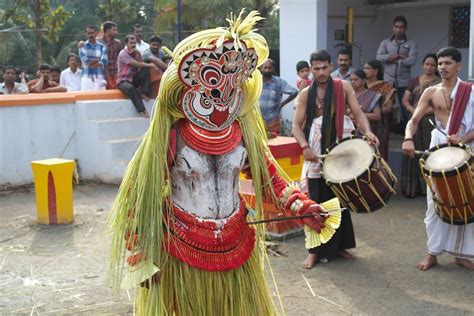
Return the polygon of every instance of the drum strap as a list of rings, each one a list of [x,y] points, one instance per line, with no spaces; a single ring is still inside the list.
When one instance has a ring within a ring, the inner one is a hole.
[[[343,133],[343,125],[345,109],[345,103],[343,85],[342,81],[338,79],[333,79],[330,77],[327,84],[326,93],[324,98],[323,113],[321,148],[321,152],[324,153],[336,140],[337,139],[342,139]],[[315,114],[317,91],[317,82],[314,80],[308,93],[308,97],[306,117],[305,134],[307,140],[309,138],[309,134]]]
[[[461,81],[459,84],[455,97],[454,103],[453,104],[451,117],[450,121],[450,125],[448,131],[448,135],[452,135],[457,133],[458,131],[468,103],[471,94],[472,84],[467,82]]]

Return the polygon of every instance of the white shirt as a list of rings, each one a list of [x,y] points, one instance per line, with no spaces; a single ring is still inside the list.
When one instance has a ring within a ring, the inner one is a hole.
[[[11,93],[9,93],[8,89],[5,83],[1,83],[0,86],[0,92],[4,94],[4,95],[11,94],[25,94],[29,92],[26,82],[22,80],[22,83],[14,82],[14,86]]]
[[[66,87],[66,88],[68,92],[75,91],[80,91],[81,89],[81,85],[82,69],[78,68],[77,68],[75,73],[73,73],[69,67],[61,72],[60,79],[60,85]]]
[[[141,41],[139,44],[137,41],[136,47],[140,52],[143,56],[144,51],[147,49],[149,49],[149,44],[142,40]]]

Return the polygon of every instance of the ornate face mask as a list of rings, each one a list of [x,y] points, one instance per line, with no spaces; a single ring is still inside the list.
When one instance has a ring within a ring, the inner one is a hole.
[[[246,48],[245,43],[241,42],[242,48],[235,47],[233,41],[226,41],[220,48],[215,47],[208,49],[197,49],[187,54],[181,61],[179,67],[180,80],[187,86],[181,98],[181,107],[185,115],[190,122],[208,131],[222,131],[231,125],[239,113],[243,102],[242,84],[252,73],[256,69],[257,57],[255,50]]]

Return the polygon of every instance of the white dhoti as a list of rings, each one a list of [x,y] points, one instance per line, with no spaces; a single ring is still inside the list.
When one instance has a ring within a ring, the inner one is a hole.
[[[474,260],[474,223],[467,225],[453,225],[443,222],[440,217],[436,214],[434,202],[432,196],[432,192],[427,187],[427,209],[425,221],[428,239],[427,243],[428,253],[432,255],[437,256],[445,252],[450,254],[458,258]],[[471,96],[462,120],[461,126],[458,133],[461,137],[470,131],[474,129],[474,93],[471,92]],[[447,143],[447,138],[437,130],[433,129],[431,136],[430,148],[443,143]],[[453,92],[453,97],[457,89],[457,85]],[[466,145],[474,146],[474,142]],[[450,120],[448,120],[447,126],[449,126]]]

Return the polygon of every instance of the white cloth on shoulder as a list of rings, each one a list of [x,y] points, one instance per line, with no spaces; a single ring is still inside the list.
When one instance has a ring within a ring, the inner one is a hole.
[[[436,213],[431,191],[427,187],[427,209],[425,221],[428,238],[427,245],[429,255],[437,256],[445,252],[451,254],[457,258],[474,259],[474,223],[467,225],[453,225],[443,222]],[[463,117],[459,132],[461,137],[470,131],[474,129],[474,93],[471,91],[470,99]],[[434,128],[431,134],[430,148],[447,142],[447,137]],[[450,122],[451,116],[448,120],[445,130],[437,121],[437,125],[447,132]],[[459,79],[452,94],[453,99],[460,81]],[[474,141],[466,145],[474,146]]]

